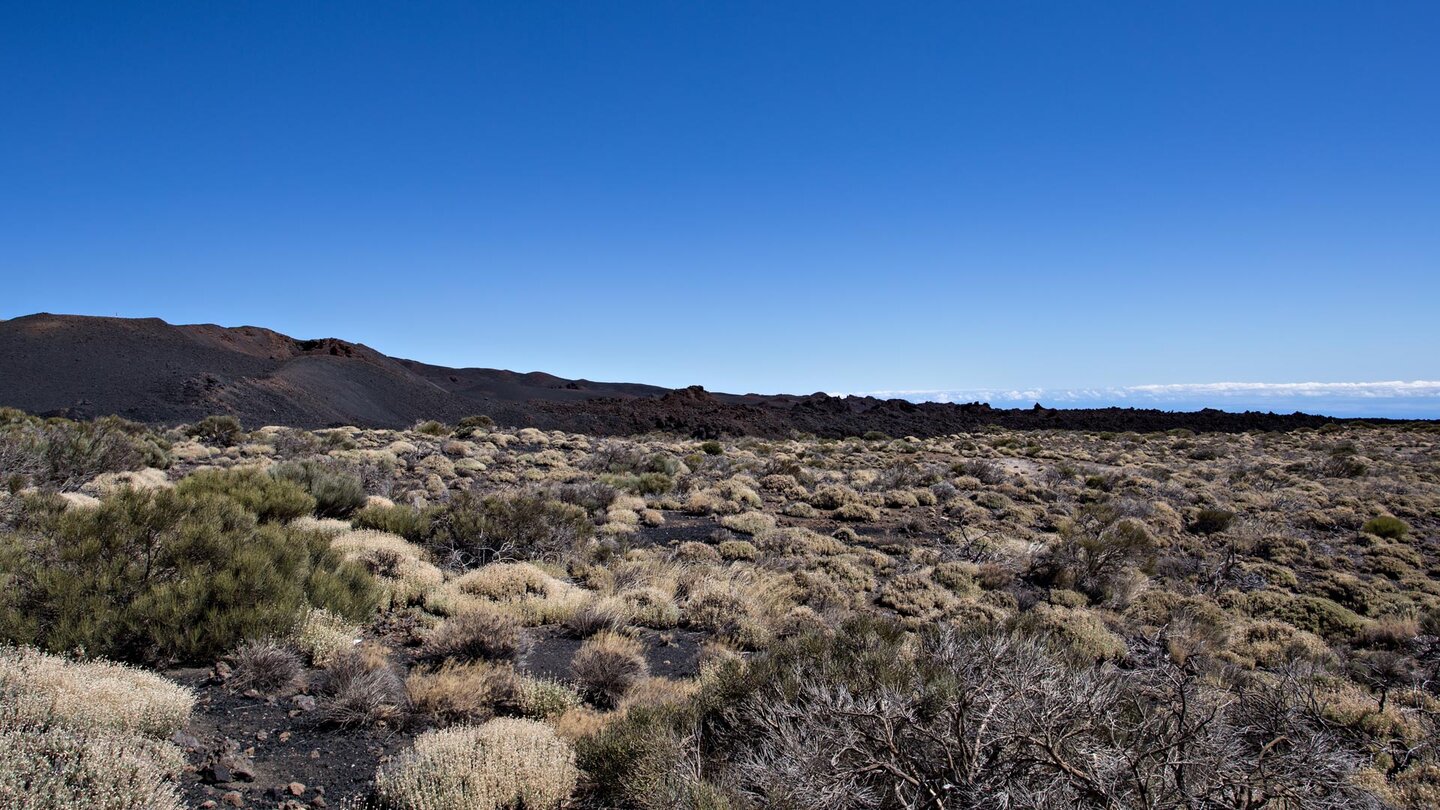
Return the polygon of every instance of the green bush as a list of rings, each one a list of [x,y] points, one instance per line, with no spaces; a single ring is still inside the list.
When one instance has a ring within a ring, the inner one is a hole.
[[[493,428],[495,424],[493,419],[484,415],[477,415],[464,418],[459,421],[453,434],[456,438],[467,439],[479,433]]]
[[[723,447],[719,441],[709,440],[702,443],[700,447],[703,452],[708,455],[719,455],[723,453]]]
[[[671,810],[676,807],[691,810],[726,810],[747,805],[729,801],[722,788],[685,772],[686,762],[696,759],[690,741],[697,717],[696,709],[688,704],[633,708],[598,734],[581,738],[576,744],[577,763],[588,778],[588,796],[603,807],[632,807],[641,810]]]
[[[1365,532],[1389,539],[1399,539],[1405,536],[1409,530],[1408,524],[1398,518],[1388,515],[1382,515],[1367,521],[1362,528]]]
[[[1228,529],[1235,516],[1234,512],[1213,508],[1206,508],[1199,511],[1189,525],[1189,530],[1194,533],[1201,534],[1212,534],[1224,532]]]
[[[357,528],[376,530],[398,535],[413,543],[422,543],[429,537],[433,520],[439,510],[435,508],[418,509],[402,505],[376,505],[362,508],[353,515],[352,522]]]
[[[358,477],[327,463],[315,460],[286,461],[271,468],[271,475],[280,479],[294,482],[304,488],[316,502],[315,512],[322,517],[344,518],[365,505],[366,495],[362,482]]]
[[[416,424],[413,428],[414,431],[422,434],[436,437],[445,436],[450,433],[450,429],[444,424],[435,420],[428,420]]]
[[[452,567],[467,568],[484,565],[496,560],[519,559],[558,561],[568,556],[593,535],[594,525],[583,508],[534,494],[512,493],[482,496],[464,492],[451,499],[433,515],[427,535],[422,542]]]
[[[41,420],[13,409],[5,409],[0,415],[0,469],[21,487],[27,483],[66,490],[75,489],[100,473],[169,466],[168,443],[141,425],[116,417],[106,417],[89,422],[79,422],[62,419]]]
[[[405,506],[370,506],[356,513],[352,522],[358,527],[390,532],[427,547],[439,560],[453,568],[465,569],[484,565],[497,560],[560,560],[568,556],[593,535],[594,525],[585,508],[539,494],[518,492],[482,496],[463,491],[443,505],[417,509]]]
[[[206,660],[246,640],[287,633],[312,604],[357,619],[371,613],[377,597],[373,580],[361,568],[341,562],[322,535],[261,523],[236,500],[213,492],[180,489],[147,491],[122,490],[92,509],[63,511],[52,499],[28,499],[16,529],[0,535],[0,639],[61,652],[75,651],[133,661]]]
[[[1246,606],[1249,612],[1257,617],[1279,619],[1301,629],[1323,637],[1351,637],[1365,625],[1361,618],[1352,611],[1324,597],[1291,594],[1272,591],[1258,591],[1247,595]]]
[[[233,446],[243,439],[244,433],[240,422],[232,415],[211,415],[184,429],[187,435],[209,444],[225,447]]]
[[[1132,571],[1148,571],[1154,566],[1159,546],[1145,526],[1137,519],[1126,517],[1115,519],[1115,511],[1102,503],[1086,509],[1080,517],[1063,525],[1058,538],[1037,561],[1034,573],[1044,583],[1063,589],[1075,589],[1098,599],[1109,598],[1124,582]]]
[[[230,498],[252,513],[262,522],[284,522],[313,512],[317,502],[296,482],[276,478],[257,468],[234,468],[226,470],[214,469],[197,471],[179,482],[175,489],[184,494],[216,494]]]
[[[600,481],[616,489],[639,495],[658,495],[670,492],[674,487],[675,483],[673,478],[665,473],[655,472],[646,473],[608,474],[600,476]]]

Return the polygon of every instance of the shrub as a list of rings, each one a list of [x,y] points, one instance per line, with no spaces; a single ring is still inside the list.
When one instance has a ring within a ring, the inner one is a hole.
[[[897,575],[884,585],[877,600],[882,605],[891,609],[904,616],[934,619],[955,604],[955,597],[950,591],[932,582],[930,578],[919,573]]]
[[[439,510],[434,508],[426,509],[417,509],[402,505],[380,506],[365,506],[351,517],[353,525],[357,528],[377,531],[400,536],[412,543],[422,543],[429,537],[432,522]]]
[[[206,660],[246,640],[288,633],[312,604],[355,618],[366,616],[375,606],[375,583],[364,571],[340,561],[322,535],[297,531],[272,524],[261,525],[231,498],[176,489],[147,491],[123,490],[92,509],[58,512],[33,504],[18,532],[0,535],[0,557],[9,576],[0,601],[0,638],[58,651],[75,649],[125,660]]]
[[[83,807],[105,810],[179,810],[181,806],[174,782],[184,766],[184,757],[176,747],[163,740],[187,724],[195,699],[191,692],[156,675],[109,662],[75,663],[30,649],[0,649],[0,807],[56,810]]]
[[[522,677],[519,681],[517,692],[517,702],[519,710],[525,716],[537,719],[557,717],[581,705],[580,695],[569,685],[558,681],[546,678]]]
[[[413,671],[406,680],[407,693],[415,709],[447,723],[484,721],[494,716],[501,707],[514,705],[518,702],[519,680],[511,665],[480,661],[461,663],[447,662],[436,668]]]
[[[520,627],[516,620],[493,609],[473,609],[446,620],[427,637],[421,654],[426,660],[435,661],[449,660],[464,661],[510,659],[515,656],[520,646]]]
[[[757,538],[758,545],[768,552],[778,555],[793,556],[835,555],[845,552],[845,546],[841,541],[801,527],[789,527],[766,532]]]
[[[354,648],[359,637],[361,628],[343,617],[322,608],[308,610],[301,621],[291,641],[312,664],[323,667],[327,666],[342,654]]]
[[[366,495],[362,482],[357,476],[328,464],[315,460],[287,461],[271,469],[271,476],[299,484],[316,502],[315,511],[319,516],[339,518],[348,516],[366,504]]]
[[[263,694],[280,693],[296,686],[301,682],[302,666],[300,658],[294,650],[271,639],[246,641],[233,654],[234,668],[226,683],[231,688],[238,691],[254,689]]]
[[[722,517],[721,524],[726,528],[748,535],[757,535],[776,528],[775,518],[762,512],[753,511]]]
[[[0,470],[8,474],[12,487],[18,490],[27,481],[36,485],[72,490],[101,473],[169,466],[168,443],[141,425],[115,417],[107,417],[90,422],[76,422],[68,420],[39,420],[10,410],[10,415],[0,419]]]
[[[845,503],[831,514],[837,520],[856,522],[873,522],[879,519],[878,510],[866,504],[858,502]]]
[[[1149,570],[1153,567],[1158,549],[1155,539],[1140,521],[1127,517],[1110,522],[1115,512],[1102,508],[1085,513],[1078,520],[1062,525],[1059,539],[1048,548],[1037,564],[1036,573],[1043,581],[1061,588],[1078,590],[1097,598],[1105,598],[1122,589],[1129,573],[1138,570]]]
[[[999,463],[985,459],[968,459],[952,465],[951,470],[952,474],[963,477],[971,477],[988,486],[993,486],[1003,483],[1007,477],[1005,470]]]
[[[440,569],[428,562],[423,549],[394,534],[370,530],[346,531],[332,540],[330,547],[348,561],[360,565],[378,580],[382,591],[381,607],[403,607],[421,602],[429,593],[443,585],[444,576]]]
[[[252,513],[262,522],[284,522],[313,512],[317,503],[300,485],[291,481],[277,479],[256,468],[235,468],[226,470],[213,469],[197,471],[179,482],[175,488],[179,493],[190,495],[211,494],[222,495],[235,501]]]
[[[240,422],[233,415],[211,415],[185,428],[185,434],[206,443],[227,448],[236,444],[243,438],[243,429]]]
[[[641,810],[670,810],[675,807],[690,810],[725,810],[731,807],[747,807],[745,803],[729,803],[698,772],[703,762],[691,742],[696,724],[695,712],[688,706],[637,707],[624,712],[622,716],[577,740],[577,761],[587,776],[587,797],[603,807],[632,807]]]
[[[674,627],[678,624],[680,617],[680,610],[671,597],[666,591],[653,587],[632,587],[621,592],[614,598],[623,604],[623,615],[627,621],[641,626],[659,629]]]
[[[584,509],[535,494],[519,493],[479,496],[466,492],[455,497],[435,514],[423,543],[432,549],[439,558],[458,568],[470,568],[498,560],[524,559],[558,561],[570,555],[594,533],[593,523]]]
[[[723,454],[723,446],[719,441],[711,440],[703,442],[700,446],[701,451],[708,455],[717,456]]]
[[[649,674],[648,665],[643,655],[643,649],[638,641],[612,633],[602,633],[588,639],[576,653],[571,662],[572,670],[583,691],[601,706],[614,706],[635,683]]]
[[[573,793],[578,777],[573,750],[545,724],[531,720],[500,718],[476,727],[462,727],[426,732],[415,739],[411,747],[376,773],[375,790],[380,805],[391,810],[499,810],[521,807],[531,810],[547,810],[560,807]]]
[[[1213,508],[1204,508],[1199,511],[1188,527],[1191,532],[1198,534],[1212,534],[1224,532],[1228,529],[1235,516],[1234,512]]]
[[[1355,613],[1326,598],[1269,591],[1258,591],[1247,595],[1245,606],[1253,616],[1282,620],[1298,628],[1323,637],[1349,637],[1360,630],[1364,623]]]
[[[674,487],[675,483],[673,478],[665,473],[654,472],[640,473],[607,474],[600,476],[600,482],[610,487],[637,495],[660,495],[670,492]]]
[[[363,650],[355,649],[339,654],[325,670],[319,686],[318,720],[323,724],[349,727],[381,724],[400,725],[407,719],[411,708],[404,681],[384,659],[367,656]]]
[[[185,765],[183,754],[172,744],[103,732],[84,732],[58,727],[20,730],[0,729],[0,807],[32,810],[70,810],[81,807],[97,810],[180,810],[183,806],[174,782]]]
[[[81,732],[102,731],[164,739],[187,725],[195,700],[191,691],[155,674],[140,669],[108,661],[74,662],[29,648],[0,648],[0,728],[59,726]]]
[[[587,638],[603,631],[617,631],[625,627],[629,620],[629,606],[619,599],[607,599],[588,603],[565,620],[564,626],[571,635],[581,638]]]
[[[414,431],[428,436],[439,437],[449,435],[451,431],[445,424],[435,420],[427,420],[418,423],[412,428]]]
[[[675,559],[682,562],[691,563],[720,563],[723,554],[714,547],[702,542],[692,541],[687,541],[679,544],[674,551]],[[740,541],[727,541],[731,542],[742,542]]]
[[[1123,640],[1105,626],[1094,613],[1082,608],[1051,605],[1043,603],[1020,615],[1016,624],[1017,628],[1037,638],[1061,655],[1085,662],[1119,659],[1126,654],[1126,646]]]
[[[859,495],[852,489],[843,485],[829,484],[817,488],[808,500],[810,504],[821,509],[834,509],[859,500]]]
[[[1371,519],[1364,524],[1362,531],[1387,539],[1401,539],[1409,532],[1409,526],[1403,521],[1393,516],[1383,515]]]
[[[496,422],[490,417],[483,414],[462,418],[457,424],[454,436],[461,439],[467,439],[479,433],[493,428]]]
[[[1159,789],[1172,796],[1286,795],[1298,805],[1331,808],[1379,806],[1376,798],[1355,782],[1357,764],[1315,711],[1313,700],[1293,681],[1255,681],[1227,691],[1199,674],[1164,665],[1128,669],[1058,656],[1037,640],[1006,632],[964,632],[951,627],[930,628],[913,641],[883,623],[851,622],[834,635],[802,637],[743,667],[721,671],[694,707],[625,717],[581,750],[581,764],[595,776],[662,800],[676,776],[732,786],[764,807],[861,808],[969,806],[988,797],[1025,795],[1027,807],[1144,807]],[[1157,748],[1187,750],[1184,762],[1152,755]],[[606,795],[613,805],[645,804]]]
[[[720,557],[726,560],[753,560],[759,556],[758,549],[748,541],[738,539],[722,541],[717,548]]]

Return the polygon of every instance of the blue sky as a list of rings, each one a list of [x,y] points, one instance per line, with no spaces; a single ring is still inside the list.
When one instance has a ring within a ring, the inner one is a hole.
[[[942,392],[1091,392],[1122,403],[1136,385],[1440,381],[1440,5],[1432,2],[374,3],[5,3],[0,16],[0,318],[41,310],[267,326],[301,337],[340,336],[422,360],[735,391]],[[1439,387],[1370,390],[1359,409],[1440,417]],[[1259,396],[1277,410],[1316,409],[1316,397],[1281,387]],[[1215,389],[1184,389],[1194,402],[1238,403]]]

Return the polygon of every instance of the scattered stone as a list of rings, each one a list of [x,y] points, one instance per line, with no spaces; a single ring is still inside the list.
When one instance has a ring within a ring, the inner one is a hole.
[[[312,807],[321,808],[328,807],[328,803],[323,796],[316,796],[310,803]]]
[[[198,738],[183,731],[176,731],[170,738],[171,742],[183,750],[188,752],[197,751],[203,746]]]
[[[212,799],[207,799],[199,805],[202,810],[211,810],[217,807],[218,803]]]
[[[255,780],[254,769],[246,754],[240,754],[237,743],[229,738],[221,741],[205,763],[199,770],[202,781],[213,783],[250,782]],[[249,749],[249,755],[253,755],[253,749]]]
[[[298,782],[291,782],[287,787],[288,792],[293,796],[300,796],[304,794],[306,790],[305,784]]]
[[[254,736],[257,741],[266,741],[269,737],[269,732],[262,730],[256,732]]]
[[[230,791],[222,795],[221,801],[233,807],[244,807],[244,800],[241,794],[237,791]]]
[[[284,743],[288,742],[292,736],[292,732],[288,731],[282,731],[278,736],[279,742]]]
[[[212,783],[226,783],[235,781],[234,775],[228,766],[222,761],[216,761],[207,764],[201,768],[200,773],[202,780]]]
[[[292,698],[292,701],[297,708],[306,712],[314,711],[316,707],[316,700],[313,696],[305,695],[297,695]]]

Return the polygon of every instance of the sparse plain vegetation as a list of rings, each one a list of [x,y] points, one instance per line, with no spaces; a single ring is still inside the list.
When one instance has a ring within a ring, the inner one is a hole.
[[[622,439],[500,427],[481,417],[398,430],[252,428],[221,417],[162,432],[118,420],[69,422],[4,411],[0,422],[0,680],[0,807],[61,807],[78,795],[103,808],[196,806],[232,793],[248,807],[315,799],[379,808],[575,807],[839,810],[843,808],[1072,807],[1428,808],[1440,803],[1440,432],[1426,425],[1222,434],[991,430],[925,439],[874,434],[850,439],[692,439],[660,434]],[[348,777],[320,766],[345,757]]]

